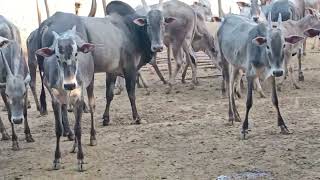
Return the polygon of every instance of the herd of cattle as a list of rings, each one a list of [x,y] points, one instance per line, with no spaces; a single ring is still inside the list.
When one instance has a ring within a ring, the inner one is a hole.
[[[18,28],[1,15],[0,18],[0,81],[1,95],[8,111],[8,116],[12,129],[12,150],[19,150],[18,140],[13,126],[24,122],[26,142],[34,142],[28,125],[27,116],[28,103],[27,88],[30,85],[38,109],[42,115],[47,114],[45,87],[51,96],[55,120],[55,126],[57,142],[54,156],[53,169],[59,169],[61,156],[59,143],[61,136],[67,136],[70,140],[74,140],[73,152],[77,152],[79,171],[83,170],[84,158],[81,139],[81,122],[82,114],[86,106],[84,102],[84,93],[87,92],[89,111],[91,115],[90,145],[97,145],[94,118],[95,103],[94,92],[94,73],[106,73],[106,105],[103,117],[103,125],[108,125],[110,121],[110,107],[114,94],[115,84],[118,76],[124,77],[126,88],[131,105],[134,124],[139,124],[140,120],[135,101],[135,88],[137,79],[140,75],[139,69],[148,63],[152,65],[162,81],[169,85],[167,93],[169,93],[184,62],[186,64],[182,74],[183,83],[189,65],[192,70],[192,84],[197,86],[197,62],[195,52],[202,51],[208,55],[222,72],[222,95],[228,93],[229,101],[229,122],[241,121],[235,102],[235,95],[241,96],[242,77],[244,73],[247,80],[247,90],[246,113],[241,132],[244,139],[248,131],[248,122],[249,112],[252,106],[252,92],[255,86],[262,97],[265,96],[260,84],[260,80],[271,79],[272,93],[272,101],[277,113],[278,125],[281,129],[281,133],[289,133],[280,111],[278,103],[277,90],[288,75],[294,87],[299,88],[294,76],[293,57],[298,56],[299,72],[299,80],[303,81],[303,74],[301,68],[301,59],[304,52],[305,38],[318,36],[320,32],[320,20],[318,12],[320,1],[316,0],[261,0],[260,4],[255,0],[251,0],[251,4],[239,2],[240,15],[230,13],[220,17],[212,17],[210,5],[197,2],[190,6],[178,0],[172,0],[149,6],[142,0],[143,6],[136,9],[121,1],[112,1],[104,9],[107,16],[103,18],[91,17],[81,17],[70,13],[58,12],[42,22],[38,28],[31,33],[27,41],[28,55],[28,62],[24,57]],[[156,63],[156,54],[164,50],[167,46],[168,64],[170,78],[168,83],[163,77]],[[37,66],[39,69],[42,85],[39,104],[35,87]],[[75,118],[74,135],[69,126],[68,117],[68,108],[69,104],[73,109]],[[3,140],[8,140],[9,136],[0,118],[0,130]],[[172,74],[171,72],[171,52],[177,64]],[[276,77],[282,77],[280,83],[276,86]]]

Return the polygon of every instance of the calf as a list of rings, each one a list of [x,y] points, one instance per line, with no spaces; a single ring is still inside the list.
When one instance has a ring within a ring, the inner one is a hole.
[[[24,120],[25,133],[27,143],[28,142],[34,142],[30,130],[28,123],[27,116],[27,89],[26,85],[30,82],[30,78],[28,66],[23,54],[21,47],[21,40],[19,31],[17,27],[10,22],[4,17],[0,15],[0,44],[1,52],[0,63],[0,67],[1,88],[0,92],[6,107],[8,111],[8,116],[12,129],[12,150],[19,150],[18,139],[15,132],[14,124],[21,124]],[[5,130],[3,123],[0,118],[0,131],[2,135],[2,139],[8,139],[9,137]]]
[[[82,149],[81,134],[81,121],[84,103],[84,92],[86,87],[88,96],[91,118],[91,128],[90,145],[96,145],[96,141],[93,114],[94,108],[93,81],[94,65],[91,53],[90,52],[94,50],[94,45],[87,43],[85,39],[77,33],[75,25],[71,30],[58,33],[49,28],[42,36],[42,43],[45,44],[52,42],[51,46],[42,48],[36,51],[37,54],[44,57],[44,83],[50,93],[52,100],[52,107],[54,111],[57,143],[56,145],[55,158],[53,164],[53,169],[60,169],[60,163],[61,154],[60,149],[60,139],[65,129],[70,132],[67,117],[67,111],[68,99],[74,108],[75,124],[74,128],[75,136],[75,142],[73,148],[74,153],[77,146],[78,150],[77,156],[78,162],[78,170],[83,171],[84,157]],[[85,28],[79,24],[79,32],[85,33]]]
[[[283,37],[281,28],[272,28],[271,20],[271,16],[269,13],[268,20],[268,25],[261,23],[257,24],[252,22],[246,18],[240,16],[234,15],[227,16],[220,26],[217,34],[220,56],[223,63],[223,72],[229,85],[229,121],[240,121],[240,117],[235,104],[234,93],[234,81],[239,74],[239,70],[241,69],[246,72],[248,87],[245,120],[243,124],[241,133],[244,139],[248,131],[248,120],[249,112],[252,106],[252,94],[254,78],[259,77],[264,79],[271,77],[272,91],[272,102],[277,111],[278,121],[282,133],[287,133],[289,132],[284,122],[279,109],[275,78],[284,75],[284,54],[285,42],[294,44],[303,39],[303,37],[297,36]],[[278,27],[280,27],[282,22],[280,14],[278,21]],[[230,66],[230,72],[228,63]]]
[[[0,67],[2,67],[0,70],[0,77],[1,81],[0,86],[1,90],[0,91],[2,98],[8,111],[8,118],[11,125],[12,131],[12,150],[19,150],[18,139],[14,127],[15,124],[21,124],[24,120],[25,134],[27,142],[34,142],[30,130],[28,123],[27,114],[27,88],[30,78],[27,63],[24,58],[20,44],[14,40],[10,40],[1,36],[0,37],[0,49],[1,47]],[[3,139],[9,139],[6,133],[1,118],[0,121],[0,127]]]

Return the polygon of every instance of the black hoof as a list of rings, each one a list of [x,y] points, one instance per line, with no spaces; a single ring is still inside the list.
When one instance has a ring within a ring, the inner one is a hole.
[[[31,143],[31,142],[35,142],[35,141],[32,136],[31,134],[26,134],[26,142]]]
[[[247,140],[248,138],[248,130],[242,130],[240,135],[240,139],[243,140]]]
[[[12,144],[13,142],[12,146],[12,150],[15,151],[19,151],[20,149],[20,148],[17,141],[13,141]]]
[[[291,133],[285,125],[281,125],[283,126],[280,126],[281,132],[279,133],[286,135],[292,134]]]
[[[298,76],[299,81],[304,81],[304,75],[301,73],[299,73],[299,78]]]
[[[103,124],[102,122],[103,126],[108,126],[110,122],[110,119],[108,117],[104,116],[103,119]]]
[[[61,164],[59,159],[55,159],[57,160],[54,160],[53,165],[53,170],[59,170],[61,168]]]

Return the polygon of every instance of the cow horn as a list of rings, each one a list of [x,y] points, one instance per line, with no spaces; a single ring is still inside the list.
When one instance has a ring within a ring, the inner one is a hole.
[[[163,0],[159,0],[159,2],[158,9],[161,10],[163,9]]]
[[[88,17],[94,17],[96,13],[97,8],[97,4],[96,0],[92,0],[91,7]]]
[[[11,76],[13,76],[12,72],[8,64],[6,57],[4,55],[2,50],[0,50],[3,61],[8,75]]]
[[[39,8],[39,4],[38,0],[36,0],[36,7],[37,11],[38,23],[39,27],[41,23],[42,22],[41,17],[40,9]]]
[[[278,27],[279,29],[282,23],[282,17],[281,13],[279,13],[278,20]]]
[[[106,0],[102,0],[103,10],[105,16],[107,16],[106,7]]]
[[[145,10],[148,12],[150,11],[150,8],[147,4],[145,0],[141,0],[142,3]]]
[[[268,17],[268,26],[271,30],[272,26],[271,15],[271,12],[269,12]]]

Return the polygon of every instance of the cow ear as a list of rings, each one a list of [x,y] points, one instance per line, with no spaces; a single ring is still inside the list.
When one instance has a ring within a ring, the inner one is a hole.
[[[55,52],[54,49],[46,47],[44,48],[38,49],[36,52],[36,54],[41,56],[44,57],[48,57],[52,56]]]
[[[93,51],[95,47],[95,45],[90,43],[85,43],[80,47],[78,47],[78,51],[79,51],[83,53],[87,53]]]
[[[305,31],[304,30],[304,35],[308,37],[314,37],[318,35],[319,35],[320,31],[319,29],[315,29],[312,28],[308,29]]]
[[[6,47],[9,42],[9,40],[8,39],[4,39],[4,40],[0,42],[0,48],[2,48]]]
[[[245,7],[250,7],[250,5],[249,4],[245,2],[239,1],[240,2],[236,2],[240,9],[244,8]]]
[[[172,17],[166,17],[165,19],[165,23],[169,24],[176,20],[176,18]]]
[[[292,44],[294,44],[304,39],[304,37],[293,35],[294,36],[285,37],[285,42]]]
[[[134,19],[133,22],[139,26],[144,26],[146,23],[146,19],[144,18],[136,18],[138,19]]]
[[[259,46],[260,46],[266,43],[267,41],[268,40],[264,37],[257,37],[253,39],[252,42],[253,43]]]
[[[215,16],[211,18],[211,21],[214,22],[222,22],[222,18],[218,17],[219,16]]]
[[[315,9],[311,8],[309,8],[309,7],[305,9],[307,13],[311,15],[315,15],[316,11]]]

